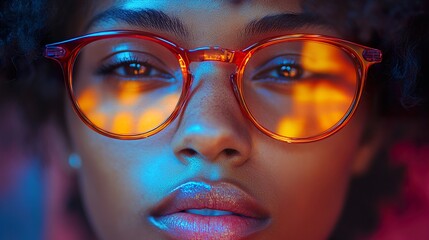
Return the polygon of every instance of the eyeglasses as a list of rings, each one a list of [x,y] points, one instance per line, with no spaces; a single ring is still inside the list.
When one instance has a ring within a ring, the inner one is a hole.
[[[381,62],[382,56],[381,51],[336,38],[318,35],[294,34],[265,39],[242,50],[231,50],[218,47],[203,47],[191,50],[185,49],[166,39],[150,33],[135,31],[107,31],[94,33],[57,43],[46,45],[44,55],[60,63],[65,77],[67,90],[75,110],[84,123],[97,132],[106,136],[119,139],[141,139],[158,133],[174,120],[189,99],[193,76],[189,67],[191,62],[214,61],[232,63],[236,65],[236,70],[230,77],[231,86],[243,113],[260,131],[273,138],[288,142],[309,142],[326,138],[339,130],[348,122],[356,108],[362,93],[367,71],[372,64]]]

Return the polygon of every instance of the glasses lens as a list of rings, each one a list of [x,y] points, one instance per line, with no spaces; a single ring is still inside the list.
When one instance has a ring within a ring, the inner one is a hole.
[[[270,45],[257,50],[249,60],[243,74],[243,95],[250,112],[261,126],[278,135],[291,138],[311,138],[329,131],[339,125],[350,112],[358,89],[359,79],[356,63],[352,55],[340,47],[327,43],[310,40],[295,40]]]
[[[74,98],[82,115],[97,128],[117,135],[134,135],[148,132],[156,128],[166,121],[176,108],[183,88],[183,75],[176,54],[156,42],[144,39],[122,37],[106,39],[93,42],[82,48],[77,57],[73,66],[72,87]]]

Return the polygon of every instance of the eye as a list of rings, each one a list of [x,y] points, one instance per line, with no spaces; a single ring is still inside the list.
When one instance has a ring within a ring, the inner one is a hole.
[[[295,81],[300,79],[304,77],[305,71],[301,65],[292,59],[280,59],[276,58],[263,65],[258,72],[254,75],[253,80],[271,81],[276,82],[282,82]]]
[[[128,77],[146,77],[156,75],[160,73],[162,73],[156,69],[148,64],[144,63],[132,62],[129,63],[125,62],[121,64],[117,64],[113,70],[112,68],[113,73],[119,76]]]
[[[97,82],[107,90],[105,91],[124,91],[124,89],[128,92],[139,92],[139,93],[157,90],[180,83],[180,72],[165,61],[165,56],[160,53],[158,57],[146,52],[132,51],[123,51],[112,54],[107,57],[95,62],[94,64],[90,64],[88,68],[94,67],[90,76],[85,77],[86,81]]]
[[[152,68],[149,67],[139,63],[131,63],[126,65],[119,67],[121,68],[117,68],[115,72],[119,75],[125,75],[129,76],[138,75],[148,75]]]
[[[172,76],[167,72],[156,67],[152,65],[147,62],[143,62],[138,60],[132,60],[124,59],[113,63],[102,66],[98,71],[99,74],[104,75],[114,75],[123,78],[171,78]]]
[[[138,51],[122,51],[110,55],[110,56],[103,59],[95,70],[95,74],[109,80],[122,81],[146,81],[150,80],[163,81],[168,81],[174,78],[173,75],[175,71],[172,67],[167,65],[163,55],[156,56],[150,53]]]
[[[264,70],[257,74],[254,78],[256,80],[264,80],[283,81],[289,81],[296,80],[300,79],[303,75],[303,69],[299,65],[293,64],[283,64]]]
[[[302,70],[299,66],[291,64],[286,64],[288,65],[283,65],[278,68],[276,68],[276,74],[281,77],[294,79],[298,78],[302,76]]]

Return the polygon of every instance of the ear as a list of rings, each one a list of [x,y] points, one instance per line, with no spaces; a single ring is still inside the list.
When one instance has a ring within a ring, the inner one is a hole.
[[[379,118],[378,120],[370,121],[374,123],[369,123],[365,130],[363,135],[361,141],[359,149],[356,153],[352,167],[352,173],[357,176],[361,175],[365,173],[369,167],[373,159],[380,149],[385,142],[387,136],[386,125]]]

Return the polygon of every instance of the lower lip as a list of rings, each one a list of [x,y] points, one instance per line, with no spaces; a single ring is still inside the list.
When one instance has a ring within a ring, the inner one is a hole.
[[[234,215],[212,216],[207,216],[194,214],[183,212],[178,212],[169,215],[157,217],[152,219],[153,223],[162,230],[166,231],[171,237],[181,239],[240,239],[262,229],[266,225],[266,221],[263,219],[259,219]]]

